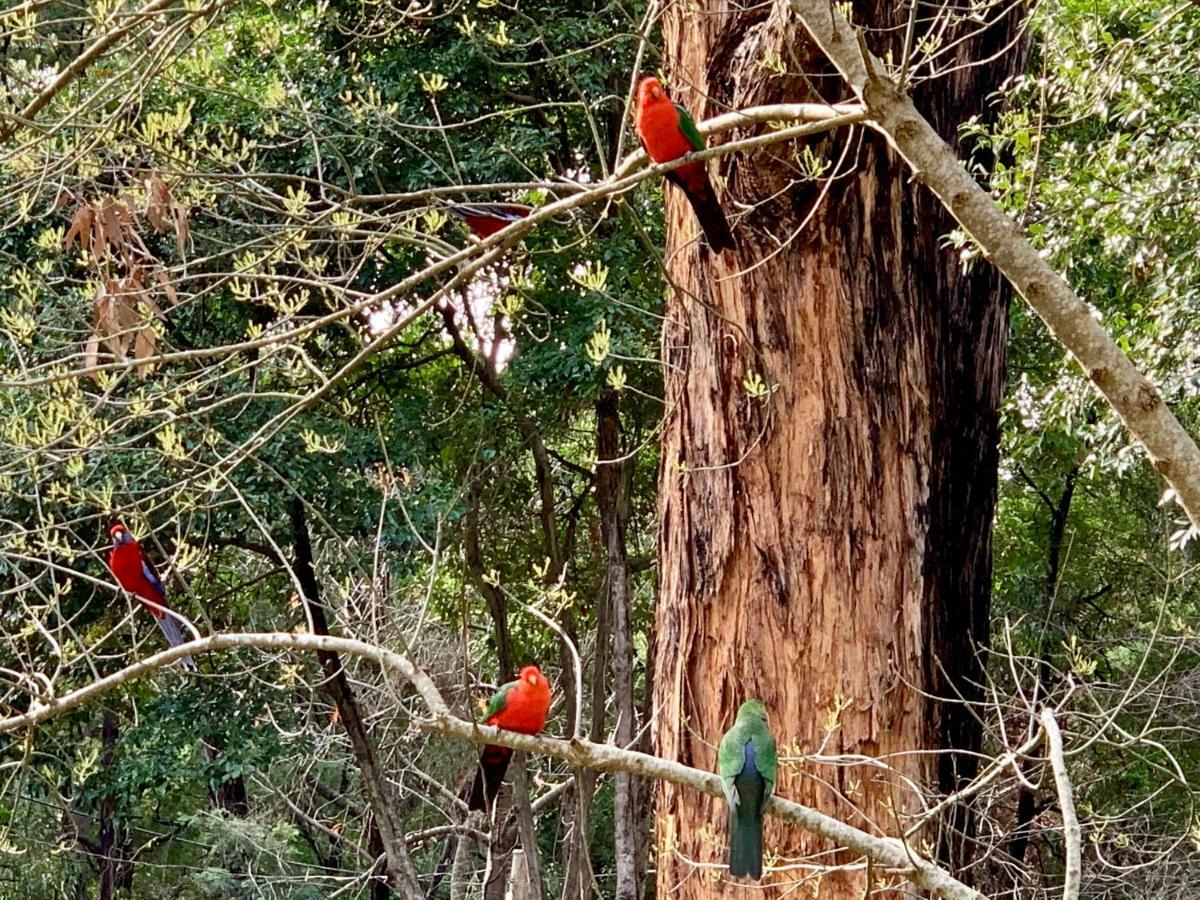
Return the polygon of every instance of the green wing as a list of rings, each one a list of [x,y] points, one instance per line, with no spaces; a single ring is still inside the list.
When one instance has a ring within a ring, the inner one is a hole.
[[[699,132],[692,118],[686,109],[682,105],[675,103],[675,107],[678,113],[678,126],[680,130],[696,151],[705,149],[705,141],[703,137]]]
[[[503,684],[499,689],[491,698],[483,717],[485,721],[498,713],[504,709],[507,703],[508,693],[516,687],[517,681]]]
[[[766,783],[766,793],[768,797],[773,793],[777,775],[777,753],[775,740],[767,728],[760,726],[756,726],[751,729],[750,739],[754,746],[756,755],[755,760],[757,766]]]
[[[718,747],[718,773],[721,778],[726,797],[731,806],[737,806],[736,792],[733,781],[743,768],[745,760],[744,748],[747,738],[746,727],[742,722],[738,722],[725,733]]]

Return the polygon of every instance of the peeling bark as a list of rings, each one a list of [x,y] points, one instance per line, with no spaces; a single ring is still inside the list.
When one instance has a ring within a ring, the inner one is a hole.
[[[1003,384],[1007,299],[994,272],[982,266],[964,275],[954,252],[938,244],[954,223],[934,198],[908,182],[903,160],[884,140],[858,129],[845,129],[806,145],[830,166],[823,181],[804,181],[799,145],[775,146],[720,162],[726,209],[751,208],[738,222],[739,254],[733,266],[690,240],[695,230],[685,203],[669,192],[667,263],[672,284],[663,336],[667,412],[660,475],[660,598],[656,618],[656,744],[658,755],[711,771],[717,742],[744,698],[762,698],[784,754],[860,755],[892,766],[808,761],[782,765],[776,790],[876,835],[902,832],[902,814],[918,805],[914,789],[951,791],[974,774],[979,728],[957,698],[976,699],[988,626],[991,521],[995,498],[997,411]],[[671,89],[697,115],[766,103],[845,99],[846,90],[785,4],[735,13],[710,0],[697,13],[672,7],[663,20]],[[719,870],[694,865],[726,862],[720,805],[661,784],[658,795],[658,893],[675,898],[722,897],[737,890]],[[1023,60],[1015,51],[983,67],[965,67],[923,89],[918,101],[948,137]],[[771,822],[764,838],[769,851],[790,861],[838,846]],[[880,40],[901,40],[906,11],[895,4],[859,3],[854,13]],[[958,47],[963,62],[990,56],[1010,40],[1017,20],[1012,16]],[[821,879],[821,898],[863,897],[864,873],[839,872]],[[952,807],[941,840],[944,855],[961,860],[970,816]],[[767,875],[763,897],[787,896],[809,872],[797,867]],[[773,55],[807,76],[766,77],[760,61]],[[852,853],[811,860],[826,865],[854,861]],[[968,753],[918,756],[912,752],[949,747]]]

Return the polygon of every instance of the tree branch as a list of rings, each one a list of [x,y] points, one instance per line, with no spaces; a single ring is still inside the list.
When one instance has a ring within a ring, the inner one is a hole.
[[[379,763],[377,750],[360,712],[358,704],[337,651],[318,650],[317,655],[325,674],[324,688],[334,702],[351,745],[353,756],[360,772],[364,797],[373,814],[373,828],[384,851],[388,883],[403,897],[419,900],[423,895],[404,842],[404,831],[386,775]],[[293,568],[303,593],[314,633],[328,635],[328,624],[313,564],[313,556],[303,501],[297,496],[292,502],[290,510],[295,560]]]
[[[1145,447],[1151,463],[1170,484],[1193,525],[1200,526],[1200,449],[1168,408],[1154,385],[1135,367],[1091,313],[1091,309],[1037,251],[1014,222],[995,203],[904,93],[883,74],[886,68],[859,44],[857,32],[827,0],[788,0],[791,7],[830,61],[836,66],[864,106],[871,125],[881,132],[913,170],[913,179],[925,183],[980,246],[986,258],[1013,284],[1122,418],[1132,436]]]
[[[624,772],[683,785],[716,797],[724,797],[720,779],[716,775],[644,753],[582,740],[566,740],[515,733],[454,717],[431,679],[404,656],[361,641],[325,635],[281,633],[235,633],[215,635],[186,643],[155,654],[73,692],[44,703],[35,702],[27,713],[0,719],[0,734],[38,725],[110,691],[132,679],[177,662],[185,656],[241,648],[275,649],[290,652],[318,651],[356,655],[404,677],[418,693],[430,716],[415,723],[421,730],[480,744],[490,743],[561,759],[574,767],[604,772]],[[961,882],[898,838],[875,836],[808,807],[776,796],[769,801],[765,813],[834,841],[939,897],[951,900],[985,900],[984,896]]]
[[[156,365],[231,355],[274,346],[318,332],[326,326],[347,320],[366,310],[405,295],[429,280],[456,272],[448,286],[412,306],[316,391],[286,411],[290,416],[312,407],[343,382],[368,358],[399,335],[418,318],[431,310],[444,294],[445,288],[464,283],[473,273],[503,257],[506,251],[520,242],[528,232],[570,210],[624,195],[646,180],[702,160],[832,131],[864,120],[864,113],[857,107],[816,104],[788,104],[777,109],[808,106],[825,111],[821,118],[695,152],[667,163],[648,165],[642,150],[630,155],[620,167],[621,177],[614,176],[534,210],[527,217],[482,240],[470,242],[467,246],[430,264],[382,290],[369,294],[354,293],[357,299],[328,314],[307,321],[291,329],[217,347],[205,347],[158,354],[137,360],[129,359],[16,380],[0,380],[0,388],[29,388],[106,372],[122,372],[136,365]],[[462,194],[461,186],[392,195],[362,195],[352,198],[359,203],[430,200],[447,193]],[[733,127],[732,113],[699,124],[700,131],[713,134],[716,122],[724,122],[723,131]],[[756,111],[752,109],[738,114],[745,117]]]
[[[177,5],[175,0],[153,0],[139,11],[126,14],[127,23],[103,34],[90,45],[64,69],[40,92],[5,125],[0,125],[0,141],[8,140],[21,127],[30,124],[35,116],[106,51],[122,39],[147,18]],[[187,18],[200,18],[210,15],[229,0],[216,0],[200,10],[186,11]]]
[[[1041,719],[1047,740],[1050,760],[1058,792],[1066,849],[1063,896],[1064,900],[1076,900],[1079,896],[1082,866],[1081,861],[1081,831],[1073,801],[1072,788],[1065,762],[1062,737],[1054,715],[1054,710],[1049,707],[1043,707]]]

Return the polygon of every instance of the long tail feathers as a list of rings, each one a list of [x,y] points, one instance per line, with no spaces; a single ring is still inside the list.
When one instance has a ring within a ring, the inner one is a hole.
[[[680,177],[675,170],[667,174],[668,179],[680,187],[691,204],[708,243],[714,252],[718,254],[734,250],[736,245],[727,220],[706,173],[702,171],[697,175],[688,174],[685,169],[677,170],[686,174]]]
[[[736,877],[749,876],[758,880],[762,875],[762,828],[763,824],[761,814],[743,807],[731,809],[729,834],[730,846],[729,867],[730,875]]]
[[[499,792],[512,755],[512,749],[491,745],[485,745],[473,783],[469,803],[469,810],[489,810]]]
[[[187,642],[179,623],[173,616],[165,614],[161,617],[155,618],[168,643],[172,648]],[[199,669],[191,656],[185,656],[179,662],[184,669],[195,672]]]

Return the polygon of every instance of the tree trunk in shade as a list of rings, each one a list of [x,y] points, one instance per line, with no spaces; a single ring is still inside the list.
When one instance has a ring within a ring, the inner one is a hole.
[[[991,532],[997,460],[997,411],[1003,384],[1007,297],[994,273],[981,262],[965,273],[957,252],[941,245],[952,224],[936,199],[911,182],[902,162],[873,132],[855,128],[710,164],[740,246],[732,264],[697,243],[694,216],[679,193],[667,187],[669,294],[663,340],[666,404],[660,477],[660,599],[656,617],[655,750],[667,758],[712,770],[717,742],[744,698],[764,700],[782,754],[777,792],[876,833],[899,835],[920,791],[949,791],[975,772],[970,755],[921,751],[978,749],[980,735],[969,708],[937,698],[977,700],[988,631]],[[673,5],[663,17],[668,87],[699,118],[760,103],[845,99],[844,87],[783,4],[734,12],[715,0],[700,0],[699,7]],[[725,811],[714,799],[661,784],[657,799],[658,894],[678,900],[738,893],[723,871],[706,864],[726,862]],[[957,44],[948,74],[917,87],[917,104],[947,138],[971,115],[986,113],[986,98],[1025,61],[1015,13]],[[811,895],[834,899],[865,896],[862,870],[827,875],[818,882],[809,866],[855,862],[802,832],[769,822],[765,833],[769,889],[754,896]],[[855,3],[854,22],[876,29],[868,42],[875,53],[899,59],[908,15],[903,3]],[[969,856],[970,816],[960,808],[923,836],[951,863]],[[891,767],[795,759],[800,754],[867,756]],[[814,158],[829,163],[821,178],[804,180]],[[806,75],[776,75],[765,60]],[[969,32],[951,27],[943,46]]]

